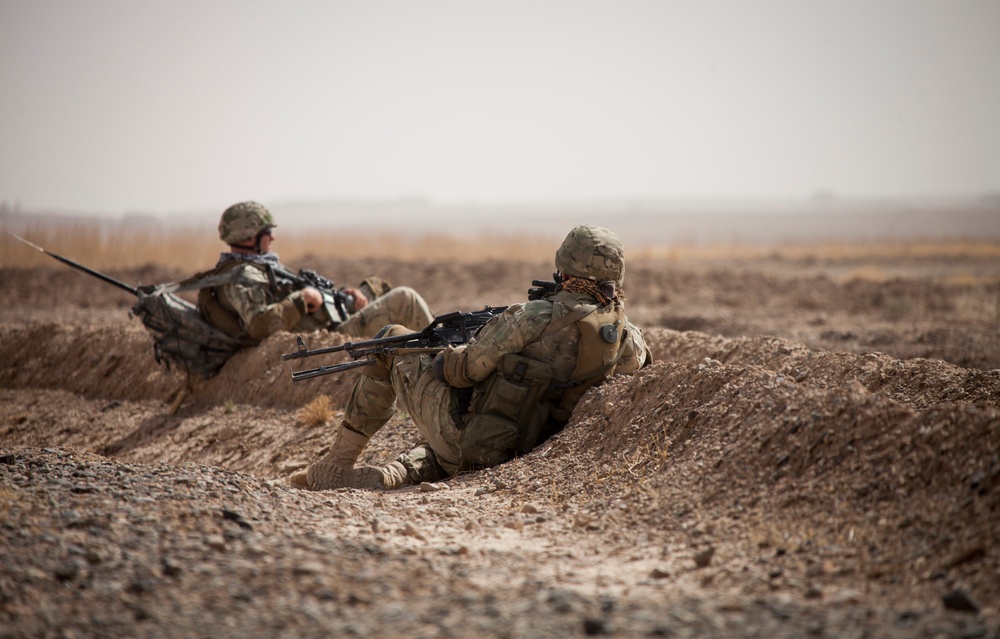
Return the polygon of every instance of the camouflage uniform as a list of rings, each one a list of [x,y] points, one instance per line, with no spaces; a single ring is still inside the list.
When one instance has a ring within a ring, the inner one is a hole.
[[[213,272],[204,275],[227,273],[233,279],[228,283],[204,289],[199,297],[199,308],[209,322],[230,335],[261,340],[280,330],[306,332],[329,328],[353,337],[370,337],[381,328],[389,324],[401,324],[413,330],[423,329],[432,321],[434,316],[421,296],[410,287],[390,287],[377,278],[369,278],[359,287],[370,302],[358,312],[348,305],[350,315],[346,321],[340,322],[330,317],[324,308],[308,314],[302,291],[272,286],[267,271],[268,265],[280,266],[276,253],[252,253],[223,253]],[[241,202],[230,207],[224,212],[219,225],[220,238],[229,244],[244,246],[252,240],[260,251],[260,235],[276,225],[269,211],[261,204],[254,202]]]
[[[620,240],[609,231],[593,227],[577,227],[561,248],[581,246],[588,273],[598,272],[600,279],[588,275],[583,288],[593,290],[604,284],[613,295],[559,290],[540,299],[512,306],[484,326],[470,343],[444,350],[436,367],[434,354],[415,354],[379,357],[375,366],[367,367],[353,390],[332,456],[289,478],[293,486],[320,489],[344,486],[386,488],[414,482],[439,480],[465,468],[462,451],[463,430],[471,428],[473,413],[459,411],[457,401],[459,389],[476,386],[496,373],[498,364],[506,354],[519,354],[550,365],[554,386],[568,386],[581,358],[581,329],[574,319],[589,308],[598,306],[622,319],[615,347],[619,354],[608,374],[631,374],[652,360],[640,330],[628,321],[619,302],[623,267],[623,254],[613,256],[607,273],[593,265],[604,261],[599,253],[604,244],[620,247]],[[355,457],[343,453],[353,445],[357,452],[390,419],[397,404],[411,416],[422,437],[422,443],[383,469],[352,468]],[[560,407],[560,390],[547,394],[545,401],[551,402],[555,419],[550,421],[542,439],[562,426],[583,390]],[[582,276],[567,272],[567,255],[557,256],[557,268],[566,275]]]
[[[540,338],[552,319],[567,315],[579,304],[592,304],[593,300],[578,294],[560,292],[546,298],[512,306],[485,326],[471,343],[444,351],[444,367],[447,383],[439,381],[432,370],[434,356],[427,354],[397,356],[366,370],[356,385],[345,412],[345,422],[352,429],[368,437],[373,436],[391,417],[396,404],[410,415],[430,450],[422,446],[397,458],[409,473],[409,481],[432,481],[455,474],[462,466],[460,450],[460,426],[452,416],[453,400],[452,389],[471,387],[487,378],[494,372],[501,357],[508,353],[519,353],[551,365],[555,383],[567,382],[576,366],[581,334],[575,323]],[[627,322],[625,351],[615,370],[616,374],[632,373],[647,363],[648,351],[639,328]],[[389,380],[377,379],[387,371]],[[469,420],[466,414],[461,420],[463,426]]]
[[[307,313],[301,290],[293,291],[272,290],[266,271],[253,262],[241,262],[235,267],[238,271],[234,282],[214,288],[214,295],[223,307],[235,313],[245,334],[258,341],[280,330],[306,332],[331,327],[338,332],[355,337],[371,337],[381,328],[389,324],[401,324],[413,330],[420,330],[430,324],[434,317],[423,298],[413,289],[408,287],[395,287],[378,297],[368,284],[359,287],[371,301],[357,313],[349,306],[350,317],[343,323],[333,322],[322,308],[312,313]]]

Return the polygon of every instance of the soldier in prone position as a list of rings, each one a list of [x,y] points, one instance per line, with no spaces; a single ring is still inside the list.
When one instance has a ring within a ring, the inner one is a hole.
[[[436,353],[380,354],[358,379],[328,455],[288,478],[291,486],[315,490],[352,488],[389,489],[423,481],[438,481],[461,471],[496,465],[528,451],[563,427],[585,390],[615,375],[632,373],[653,360],[640,330],[628,321],[623,306],[624,251],[619,237],[608,229],[580,225],[569,233],[555,255],[557,287],[542,298],[511,306],[484,325],[469,343],[447,347]],[[397,403],[411,416],[423,439],[420,444],[383,468],[354,466],[370,438],[390,419]],[[391,337],[407,330],[393,325],[380,334]]]
[[[276,253],[270,251],[276,225],[271,212],[259,202],[247,201],[232,205],[223,212],[219,225],[220,238],[230,246],[230,252],[222,253],[214,269],[198,276],[206,278],[226,276],[230,280],[221,285],[203,288],[199,294],[198,309],[210,324],[230,335],[259,341],[279,330],[310,331],[324,328],[355,337],[370,337],[386,324],[401,324],[415,330],[423,328],[435,317],[424,299],[410,287],[392,287],[377,277],[369,277],[357,288],[323,291],[302,281],[280,264]],[[332,295],[337,303],[329,303]]]

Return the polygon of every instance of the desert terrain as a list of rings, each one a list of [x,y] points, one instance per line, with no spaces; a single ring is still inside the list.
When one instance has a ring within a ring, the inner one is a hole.
[[[589,391],[562,432],[521,458],[491,469],[393,491],[300,492],[285,486],[286,476],[326,452],[355,377],[354,371],[293,383],[280,354],[294,350],[294,335],[282,333],[238,354],[210,381],[191,378],[155,363],[148,334],[129,313],[129,294],[57,263],[0,266],[0,637],[772,637],[1000,637],[1000,251],[989,242],[908,250],[874,246],[867,251],[775,250],[761,254],[643,255],[627,261],[626,309],[653,349],[653,365]],[[288,262],[350,285],[371,272],[420,291],[437,313],[524,301],[530,281],[550,276],[555,242],[548,253],[506,261],[395,257],[331,258],[315,253]],[[416,441],[409,416],[399,411],[364,451],[362,462],[384,464]],[[154,262],[106,272],[131,285],[181,279],[192,270]],[[343,343],[336,334],[305,335],[310,347]]]

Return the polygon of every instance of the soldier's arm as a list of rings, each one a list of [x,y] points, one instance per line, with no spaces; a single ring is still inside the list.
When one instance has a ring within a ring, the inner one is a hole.
[[[616,373],[631,373],[651,363],[652,359],[651,352],[645,342],[641,330],[630,322],[626,322],[626,327],[627,333],[625,350],[615,370]]]
[[[504,354],[521,352],[526,345],[540,334],[551,316],[551,304],[543,302],[549,310],[547,316],[537,313],[526,313],[524,305],[516,304],[509,307],[501,314],[482,327],[473,342],[456,347],[449,347],[444,354],[444,376],[449,384],[456,387],[469,387],[486,378],[496,369],[498,361]]]
[[[296,291],[284,299],[270,303],[269,286],[266,274],[253,267],[244,267],[240,275],[233,284],[223,288],[222,294],[238,314],[248,335],[253,339],[262,340],[273,333],[283,330],[291,330],[301,319],[307,310],[302,291]]]

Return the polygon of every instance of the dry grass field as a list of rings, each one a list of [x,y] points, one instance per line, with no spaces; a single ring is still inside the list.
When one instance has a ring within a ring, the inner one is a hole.
[[[565,430],[526,456],[489,470],[391,492],[337,491],[305,494],[286,488],[283,478],[325,451],[352,386],[354,371],[293,384],[280,354],[294,349],[294,336],[282,333],[238,354],[211,380],[189,379],[154,362],[147,333],[129,314],[130,296],[16,242],[5,233],[0,239],[0,529],[0,637],[345,636],[476,637],[1000,637],[1000,306],[1000,240],[988,236],[947,240],[641,246],[627,254],[627,310],[655,352],[653,366],[588,392]],[[344,236],[279,228],[277,249],[289,266],[314,269],[347,286],[372,273],[419,290],[437,313],[524,301],[530,280],[549,277],[556,243],[547,237],[361,234]],[[212,265],[220,247],[211,234],[64,225],[10,229],[49,249],[130,284],[172,281]],[[414,442],[415,428],[401,411],[371,442],[362,460],[384,464]],[[343,342],[335,333],[306,336],[315,347]]]

